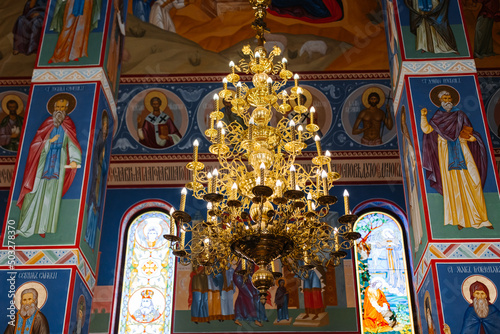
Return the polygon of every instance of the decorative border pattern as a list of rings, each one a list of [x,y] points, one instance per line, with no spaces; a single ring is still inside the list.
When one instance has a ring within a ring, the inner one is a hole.
[[[55,249],[53,250],[16,250],[16,261],[15,266],[26,268],[26,266],[35,265],[39,266],[42,265],[50,266],[65,265],[75,265],[87,283],[91,290],[94,288],[96,281],[95,277],[91,269],[83,258],[81,252],[77,249]],[[5,250],[0,250],[0,266],[6,266],[8,263],[8,257],[9,251]]]
[[[465,259],[469,260],[500,259],[500,243],[496,242],[494,243],[476,242],[478,243],[466,243],[462,244],[454,243],[432,243],[428,245],[420,263],[418,268],[414,271],[414,276],[416,287],[420,287],[426,272],[432,260],[439,259]]]

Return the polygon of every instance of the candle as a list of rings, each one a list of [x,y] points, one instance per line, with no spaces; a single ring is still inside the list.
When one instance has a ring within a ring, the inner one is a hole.
[[[296,181],[295,178],[295,170],[296,172],[294,165],[291,165],[290,170],[290,176],[291,182],[290,180],[291,185],[291,189],[295,190]]]
[[[237,196],[237,189],[238,187],[236,183],[233,183],[232,187],[231,188],[231,198],[232,200],[236,200]]]
[[[316,190],[319,197],[320,189],[321,186],[320,181],[321,172],[318,168],[316,171]]]
[[[327,174],[325,170],[322,170],[321,175],[323,183],[323,193],[326,197],[328,194],[327,177]]]
[[[302,142],[302,137],[303,129],[302,125],[299,125],[298,130],[298,141],[301,142]]]
[[[277,180],[276,183],[276,196],[278,197],[282,197],[282,191],[281,186],[282,188],[282,182],[279,180]]]
[[[299,106],[301,105],[301,101],[302,89],[299,87],[298,86],[296,93],[297,91],[297,105]]]
[[[222,127],[221,131],[220,142],[218,143],[223,144],[225,143],[225,131]]]
[[[182,225],[181,230],[181,249],[184,249],[185,243],[185,229],[184,225]]]
[[[317,135],[315,135],[314,140],[315,140],[318,156],[321,156],[321,150],[320,137]]]
[[[195,161],[196,163],[198,160],[198,149],[199,143],[197,139],[195,139],[193,143],[194,162]]]
[[[213,177],[211,172],[208,172],[207,176],[208,182],[208,193],[212,193],[213,189],[212,191],[212,177]]]
[[[344,190],[343,197],[344,195],[344,200],[345,214],[348,215],[350,211],[349,208],[349,194],[347,190]]]
[[[244,259],[242,259],[242,270],[245,271],[246,271],[246,260]]]
[[[327,163],[328,173],[332,173],[331,160]],[[329,158],[331,158],[331,154],[328,149],[325,153],[325,156]]]
[[[175,211],[174,207],[173,206],[170,210],[170,229],[169,234],[172,235],[173,235],[175,223],[175,219],[173,218],[173,214]]]
[[[265,165],[263,161],[260,165],[260,185],[264,185],[265,184],[264,179],[265,169]]]
[[[260,54],[261,53],[257,52],[255,54],[255,61],[258,66],[260,63]]]
[[[217,124],[217,137],[216,139],[218,143],[221,143],[222,133],[222,129],[223,125],[221,121],[218,121]]]
[[[339,228],[335,227],[334,232],[335,247],[335,251],[339,251],[340,246],[339,241],[338,229]]]
[[[218,176],[218,172],[216,168],[213,170],[213,174],[212,183],[213,183],[212,187],[212,191],[216,193],[218,193],[217,190]]]
[[[254,123],[254,119],[252,116],[249,121],[249,141],[252,141],[253,137],[253,129],[255,122]]]
[[[290,120],[289,125],[291,128],[291,141],[295,141],[295,122],[292,120]]]
[[[271,95],[272,93],[272,85],[273,81],[269,76],[267,80],[268,94]]]
[[[310,124],[314,124],[314,119],[315,109],[312,105],[310,108]]]
[[[307,201],[308,211],[312,211],[312,197],[311,193],[308,193],[307,197]]]
[[[229,62],[229,67],[230,67],[233,74],[234,74],[235,66],[234,62],[232,61]]]
[[[295,87],[299,87],[298,86],[299,75],[297,74],[296,73],[293,77],[295,83]]]
[[[284,71],[285,70],[287,69],[287,60],[286,58],[282,58],[282,63]]]
[[[238,82],[236,86],[236,96],[237,98],[241,98],[241,90],[242,86],[241,82]]]
[[[213,95],[215,110],[218,111],[219,111],[219,98],[218,94],[214,94],[214,97]]]
[[[188,189],[184,188],[181,191],[181,196],[180,211],[184,211],[185,209],[185,204],[186,200],[187,190]]]
[[[223,81],[223,89],[226,90],[227,90],[227,84],[228,82],[226,78],[223,78],[222,83]]]

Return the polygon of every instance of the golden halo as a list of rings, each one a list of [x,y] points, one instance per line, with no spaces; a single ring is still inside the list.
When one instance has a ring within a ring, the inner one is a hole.
[[[424,308],[425,310],[426,301],[429,300],[429,305],[431,305],[430,300],[430,294],[428,290],[426,290],[424,297]]]
[[[305,104],[302,98],[301,101],[302,105],[306,107],[308,110],[312,105],[313,101],[313,97],[309,90],[305,89],[306,88],[301,87],[302,91],[302,95],[306,98]],[[289,103],[292,107],[292,110],[297,104],[296,99],[291,99],[290,98]]]
[[[440,85],[435,87],[430,91],[429,96],[432,102],[435,106],[439,107],[441,106],[441,102],[438,96],[439,93],[444,90],[449,92],[452,98],[452,101],[453,105],[458,105],[458,104],[460,100],[460,95],[458,91],[454,88],[450,86],[446,85]]]
[[[166,108],[168,106],[168,102],[167,98],[165,94],[159,91],[155,90],[153,90],[148,93],[144,99],[144,104],[146,108],[149,112],[153,112],[153,108],[151,104],[151,99],[155,97],[159,98],[161,101],[160,111],[163,112]]]
[[[376,107],[379,108],[385,103],[385,98],[386,100],[385,94],[381,88],[377,87],[371,87],[367,89],[363,92],[362,98],[362,102],[365,107],[366,108],[370,108],[370,104],[369,103],[368,98],[371,93],[377,93],[379,96],[380,100]]]
[[[471,275],[464,280],[462,284],[462,294],[465,300],[471,305],[473,301],[470,297],[470,286],[477,281],[482,283],[488,288],[489,292],[489,297],[491,304],[494,304],[496,300],[498,292],[496,287],[492,281],[488,278],[484,276],[480,275]]]
[[[18,115],[22,113],[24,110],[24,104],[20,97],[14,94],[7,94],[2,100],[2,108],[4,112],[8,115],[9,115],[9,113],[7,109],[7,102],[13,100],[18,103],[18,108],[16,112]]]
[[[47,104],[47,111],[51,114],[53,114],[55,101],[56,102],[62,99],[69,101],[68,110],[66,111],[66,115],[70,114],[75,108],[77,103],[76,100],[75,96],[69,93],[59,93],[50,98]]]
[[[25,283],[18,287],[15,294],[14,299],[15,305],[18,310],[20,309],[21,299],[21,293],[25,290],[31,288],[35,289],[36,290],[38,294],[37,305],[38,309],[41,309],[44,305],[47,299],[47,289],[42,283],[34,281],[30,281]]]
[[[77,313],[77,320],[78,318],[78,312],[80,308],[80,305],[83,305],[82,310],[82,322],[86,321],[85,320],[86,314],[86,302],[85,298],[83,294],[82,293],[79,297],[77,304],[76,315]]]

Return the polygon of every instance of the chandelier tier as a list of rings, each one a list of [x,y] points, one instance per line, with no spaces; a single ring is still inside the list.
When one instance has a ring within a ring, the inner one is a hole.
[[[237,64],[230,63],[231,72],[223,80],[223,89],[214,96],[214,111],[210,113],[210,128],[204,132],[211,144],[208,150],[218,158],[219,168],[207,172],[203,163],[198,160],[198,141],[194,142],[193,160],[185,166],[192,172],[192,179],[182,191],[180,209],[172,212],[171,234],[164,236],[172,242],[173,253],[184,264],[203,265],[208,272],[219,272],[240,262],[237,273],[244,274],[250,271],[247,260],[260,267],[252,276],[252,282],[261,294],[261,302],[265,302],[267,291],[281,274],[275,270],[275,260],[280,259],[283,267],[302,276],[316,266],[337,266],[360,235],[351,228],[357,217],[349,212],[348,193],[344,192],[345,215],[339,218],[340,225],[337,229],[322,221],[338,199],[330,194],[330,190],[340,175],[331,169],[331,153],[322,150],[314,108],[307,109],[303,104],[299,76],[288,70],[286,58],[275,62],[281,51],[276,45],[269,54],[264,47],[264,33],[269,32],[264,21],[269,0],[249,0],[255,12],[255,19],[252,25],[257,34],[258,45],[253,51],[248,44],[241,50],[246,57]],[[186,188],[192,191],[193,197],[207,201],[207,215],[204,221],[192,225],[190,215],[185,212]],[[307,170],[297,160],[313,138],[317,153],[312,159],[313,167]],[[236,120],[229,123],[225,122],[220,106],[221,99],[227,101]],[[242,82],[237,71],[252,75],[252,82]],[[310,113],[307,124],[299,123],[305,113]],[[174,235],[174,220],[178,225],[180,236]],[[286,85],[293,77],[294,83],[290,88]],[[186,233],[192,237],[185,243]]]

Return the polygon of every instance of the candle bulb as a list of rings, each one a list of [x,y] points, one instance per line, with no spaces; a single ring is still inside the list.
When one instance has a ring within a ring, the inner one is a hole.
[[[349,207],[349,194],[347,190],[344,190],[343,197],[344,195],[344,201],[345,213],[347,216],[350,212]]]
[[[332,173],[332,171],[331,160],[327,163],[328,173]],[[325,156],[329,158],[331,158],[331,154],[328,149],[326,152],[325,150]]]
[[[307,197],[307,201],[308,211],[312,211],[313,210],[312,207],[312,197],[311,193],[308,193]]]
[[[255,61],[258,66],[260,63],[260,54],[261,53],[257,52],[255,54]]]
[[[218,176],[218,172],[216,168],[213,171],[212,186],[212,190],[214,193],[218,193],[217,190]]]
[[[185,209],[186,197],[187,193],[187,189],[185,188],[184,187],[181,191],[181,196],[180,211],[184,211]]]
[[[241,82],[238,82],[236,86],[236,96],[237,98],[241,98],[241,92],[242,86]]]
[[[184,249],[185,243],[185,229],[184,224],[181,229],[181,249]]]
[[[297,105],[300,106],[301,104],[302,89],[299,87],[298,87],[296,92],[297,94]]]
[[[282,65],[284,70],[288,69],[287,68],[287,60],[286,58],[282,58]]]
[[[322,170],[321,174],[323,185],[323,193],[326,197],[328,194],[327,177],[327,174],[325,170]]]
[[[233,74],[234,74],[235,67],[235,63],[232,61],[229,62],[229,67],[230,67]]]
[[[210,212],[212,210],[212,206],[213,207],[211,202],[208,202],[207,205],[207,221],[211,219]]]
[[[314,202],[312,202],[311,205],[312,211],[316,210],[316,206]]]
[[[315,109],[312,105],[310,108],[310,124],[314,124],[314,119]]]
[[[290,170],[290,176],[291,182],[290,180],[291,185],[291,189],[295,190],[296,187],[294,186],[296,185],[295,174],[296,171],[294,165],[291,165]]]
[[[291,141],[295,141],[295,122],[292,120],[290,120],[289,125],[291,129]]]
[[[302,125],[299,125],[298,130],[298,141],[301,142],[302,142],[302,137],[303,129]]]
[[[208,172],[207,176],[208,182],[208,193],[212,193],[212,179],[213,177],[211,172]]]
[[[194,161],[197,162],[198,160],[198,152],[199,142],[196,138],[193,143],[193,145]]]
[[[259,176],[257,177],[255,183],[256,181],[256,185],[260,185],[261,183],[261,177]]]
[[[268,94],[271,95],[272,93],[272,87],[273,81],[269,76],[267,80]]]
[[[321,156],[322,151],[321,150],[320,137],[317,135],[315,135],[314,140],[315,140],[318,156]]]
[[[293,77],[295,83],[295,87],[299,87],[298,86],[299,75],[297,74],[296,73]]]
[[[263,161],[260,165],[260,185],[262,185],[262,187],[265,183],[264,177],[265,171],[265,165]]]
[[[172,235],[173,235],[174,231],[175,223],[175,219],[173,218],[173,214],[175,211],[174,207],[173,206],[170,210],[170,229],[169,234]]]
[[[223,125],[221,121],[218,121],[217,124],[217,137],[216,139],[217,143],[221,143],[222,133],[222,129]]]
[[[214,94],[213,98],[214,100],[215,111],[219,111],[219,98],[218,94]]]
[[[237,196],[237,189],[238,187],[236,183],[233,183],[232,187],[231,188],[231,198],[232,200],[236,200]]]
[[[226,78],[223,78],[222,83],[223,81],[223,89],[226,90],[227,90],[227,86],[228,82]]]
[[[282,197],[282,182],[279,180],[277,180],[276,183],[276,196],[278,197]]]
[[[252,141],[253,137],[253,130],[255,122],[254,123],[254,119],[252,116],[249,121],[249,141]]]

